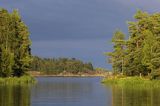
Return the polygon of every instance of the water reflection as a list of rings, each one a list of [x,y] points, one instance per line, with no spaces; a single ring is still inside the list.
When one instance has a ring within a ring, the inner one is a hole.
[[[5,85],[7,86],[0,86],[0,106],[30,106],[30,87],[27,85],[19,86],[21,85],[17,86]]]
[[[27,85],[19,86],[0,86],[0,106],[160,106],[160,89],[134,88],[122,88],[115,86],[110,87],[108,86],[104,86],[100,83],[101,79],[99,78],[75,78],[69,77],[71,78],[55,77],[53,78],[49,77],[45,78],[41,77],[39,78],[38,79],[38,83],[34,85],[31,87]]]
[[[122,88],[113,86],[112,89],[112,106],[160,106],[160,100],[159,102],[160,95],[160,91],[159,89],[155,89],[139,88]]]
[[[111,96],[111,92],[108,88],[106,91],[106,88],[100,83],[101,79],[101,78],[98,77],[94,78],[84,77],[86,78],[76,77],[39,77],[38,79],[37,77],[38,83],[34,86],[32,87],[31,96],[32,94],[31,105],[34,106],[111,106],[110,98]]]

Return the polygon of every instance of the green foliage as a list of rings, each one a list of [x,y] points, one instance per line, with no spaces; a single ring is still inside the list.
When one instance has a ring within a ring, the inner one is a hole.
[[[138,10],[134,17],[135,19],[136,20],[132,22],[128,22],[129,35],[129,39],[125,40],[123,38],[125,37],[119,37],[120,35],[122,36],[122,34],[117,32],[113,35],[113,39],[114,47],[113,52],[108,53],[108,57],[109,55],[112,61],[111,62],[111,63],[113,67],[113,70],[121,74],[123,69],[123,74],[130,76],[136,76],[141,74],[145,76],[151,73],[156,73],[154,72],[160,71],[160,19],[160,13],[149,14],[146,12],[145,12]]]
[[[2,49],[1,60],[0,66],[1,68],[1,74],[0,75],[6,77],[8,77],[12,75],[13,74],[12,69],[12,68],[14,64],[14,54],[13,53],[9,53],[11,52],[6,49]]]
[[[122,72],[123,70],[123,66],[122,68],[123,64],[124,55],[125,41],[125,36],[122,32],[118,30],[118,31],[115,32],[113,36],[112,41],[114,45],[114,47],[113,45],[114,51],[112,52],[107,53],[107,54],[109,57],[109,62],[113,65],[113,69],[115,73],[118,72]]]
[[[0,12],[0,77],[7,77],[18,76],[22,76],[29,68],[31,61],[31,57],[30,48],[31,42],[29,38],[29,34],[27,26],[24,23],[21,19],[21,18],[17,10],[15,10],[11,13],[4,9],[1,9]]]
[[[33,60],[31,66],[31,70],[34,71],[40,71],[46,74],[59,74],[63,72],[76,74],[80,73],[84,73],[89,72],[94,70],[92,63],[88,62],[90,63],[84,63],[81,61],[74,58],[70,59],[66,58],[61,58],[57,59],[51,58],[42,58],[35,56],[34,55]]]
[[[97,71],[106,72],[110,71],[104,68],[98,67],[94,69]]]

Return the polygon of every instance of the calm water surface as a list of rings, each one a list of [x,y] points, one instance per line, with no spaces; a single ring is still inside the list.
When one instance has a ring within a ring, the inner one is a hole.
[[[68,77],[69,78],[59,77],[54,78],[52,77],[44,78],[40,77],[42,78],[38,78],[38,82],[39,81],[37,85],[33,87],[32,92],[32,97],[31,102],[32,106],[104,106],[111,105],[111,89],[104,87],[100,82],[100,78],[86,78]]]
[[[0,86],[0,106],[160,106],[160,89],[152,89],[128,88],[128,89],[116,87],[110,87],[100,84],[101,78],[97,77],[93,78],[88,78],[66,77],[39,77],[37,78],[38,82],[36,85],[30,86],[25,85],[21,86]]]

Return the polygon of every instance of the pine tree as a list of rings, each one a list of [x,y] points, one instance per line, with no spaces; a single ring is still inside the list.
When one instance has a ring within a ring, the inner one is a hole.
[[[24,23],[21,19],[21,18],[17,10],[15,10],[11,13],[4,9],[1,9],[0,12],[0,75],[1,77],[20,76],[28,70],[31,62],[31,57],[30,48],[31,42],[29,38],[29,34],[27,26]]]
[[[109,56],[109,62],[112,64],[114,72],[116,73],[118,72],[122,72],[123,74],[124,66],[123,68],[124,60],[125,50],[124,52],[125,44],[125,36],[122,32],[118,30],[118,31],[115,32],[113,37],[112,40],[113,44],[114,44],[113,48],[114,48],[113,52],[110,52],[106,54]]]
[[[118,61],[122,58],[124,58],[123,65],[123,69],[126,75],[132,76],[137,75],[141,75],[139,74],[145,75],[152,74],[152,76],[160,76],[160,19],[160,13],[149,14],[146,12],[145,12],[138,10],[134,17],[135,19],[135,21],[127,23],[130,25],[128,26],[129,32],[129,39],[125,41],[125,47],[124,49],[120,49],[120,47],[118,43],[114,41],[118,41],[117,40],[113,40],[114,44],[114,51],[108,54],[111,58],[111,62],[113,66],[113,70],[121,70],[120,66],[121,62]],[[117,38],[114,34],[113,39]],[[122,54],[124,53],[126,55],[121,55],[122,52]]]
[[[14,19],[13,21],[15,25],[15,45],[14,49],[16,49],[15,52],[15,58],[14,73],[15,76],[20,76],[26,71],[30,68],[29,67],[31,61],[31,57],[30,48],[31,42],[29,38],[29,32],[27,27],[21,19],[20,15],[19,15],[18,11],[14,10],[12,14],[13,19]]]

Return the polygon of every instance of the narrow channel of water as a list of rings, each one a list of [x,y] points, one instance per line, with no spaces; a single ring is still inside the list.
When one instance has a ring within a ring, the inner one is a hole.
[[[160,106],[160,89],[147,89],[133,88],[122,88],[111,86],[113,87],[106,86],[100,83],[101,79],[100,77],[96,77],[92,78],[86,77],[82,78],[82,77],[39,77],[37,78],[38,82],[36,85],[32,86],[0,86],[0,106]]]
[[[38,84],[33,87],[32,92],[32,106],[110,106],[111,104],[111,89],[107,88],[100,83],[101,78],[98,77],[94,78],[86,78],[68,77],[50,77],[44,78],[46,77],[41,77],[39,78],[38,79]]]

